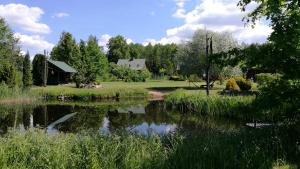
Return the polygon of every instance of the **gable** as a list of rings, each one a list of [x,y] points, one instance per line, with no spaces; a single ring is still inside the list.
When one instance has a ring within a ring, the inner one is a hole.
[[[77,70],[74,68],[70,66],[64,62],[51,60],[50,59],[47,61],[60,69],[65,72],[70,73],[77,73]]]

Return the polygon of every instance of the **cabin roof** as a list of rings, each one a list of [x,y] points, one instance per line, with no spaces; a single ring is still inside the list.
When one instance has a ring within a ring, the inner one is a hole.
[[[57,61],[51,60],[49,58],[48,62],[49,62],[65,72],[70,73],[77,73],[77,70],[74,68],[70,66],[64,62],[60,61]]]
[[[145,59],[119,59],[117,63],[117,65],[122,65],[130,67],[132,69],[137,70],[141,70],[146,68]]]

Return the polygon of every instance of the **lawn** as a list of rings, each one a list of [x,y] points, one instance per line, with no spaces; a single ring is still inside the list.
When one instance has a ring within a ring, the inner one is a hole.
[[[181,88],[185,89],[189,92],[193,93],[198,92],[205,93],[204,89],[200,90],[196,88],[194,84],[183,81],[156,80],[150,80],[146,82],[101,82],[102,88],[94,89],[79,89],[75,87],[75,84],[61,85],[56,86],[38,87],[34,87],[30,90],[34,93],[39,95],[46,96],[49,98],[56,98],[59,96],[63,96],[71,98],[76,100],[89,100],[95,98],[113,98],[118,97],[122,98],[127,97],[148,97],[149,91],[156,91],[161,92],[167,94],[171,92]],[[215,85],[214,89],[210,92],[214,95],[225,87],[220,85]],[[200,85],[204,84],[204,82],[197,84]]]

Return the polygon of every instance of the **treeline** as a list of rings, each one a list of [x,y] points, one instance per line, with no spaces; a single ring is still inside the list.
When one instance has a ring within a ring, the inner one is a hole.
[[[119,35],[110,39],[107,45],[108,47],[108,51],[105,55],[103,48],[98,45],[98,40],[95,36],[91,35],[87,41],[81,40],[78,44],[70,32],[63,32],[59,41],[52,50],[50,54],[50,59],[55,60],[62,61],[77,69],[78,72],[72,78],[78,87],[83,84],[89,84],[98,81],[107,80],[124,79],[127,81],[144,81],[151,76],[148,72],[148,70],[155,75],[170,75],[177,74],[177,65],[175,61],[177,50],[177,46],[174,44],[163,45],[159,44],[155,45],[148,44],[146,47],[141,44],[133,43],[128,44],[123,36]],[[140,58],[146,59],[147,70],[137,71],[116,65],[119,59],[142,59]],[[33,60],[33,69],[34,85],[43,85],[43,59],[40,57],[45,57],[38,53]]]
[[[30,57],[28,51],[24,58],[24,56],[21,53],[20,47],[18,45],[18,40],[14,35],[13,31],[10,28],[6,23],[4,19],[0,18],[0,74],[0,80],[1,86],[6,85],[11,88],[17,87],[21,87],[25,88],[29,87],[32,83],[30,63]]]

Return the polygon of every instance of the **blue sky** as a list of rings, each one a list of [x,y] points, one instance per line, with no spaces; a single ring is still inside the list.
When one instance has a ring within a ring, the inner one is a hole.
[[[84,0],[1,0],[0,7],[0,17],[5,18],[14,31],[16,37],[20,38],[20,44],[23,51],[29,50],[33,54],[46,50],[50,51],[54,44],[56,44],[62,31],[67,31],[72,33],[77,40],[82,39],[86,40],[90,34],[95,35],[99,38],[99,45],[105,46],[109,38],[120,34],[124,36],[128,39],[128,43],[133,42],[146,44],[150,42],[154,44],[159,43],[165,44],[170,43],[181,43],[190,39],[192,35],[197,29],[204,28],[221,32],[226,31],[231,33],[236,37],[239,42],[245,42],[249,43],[256,42],[264,42],[266,38],[271,31],[269,27],[263,23],[259,23],[256,29],[244,28],[241,18],[246,14],[241,12],[236,6],[237,0]]]

